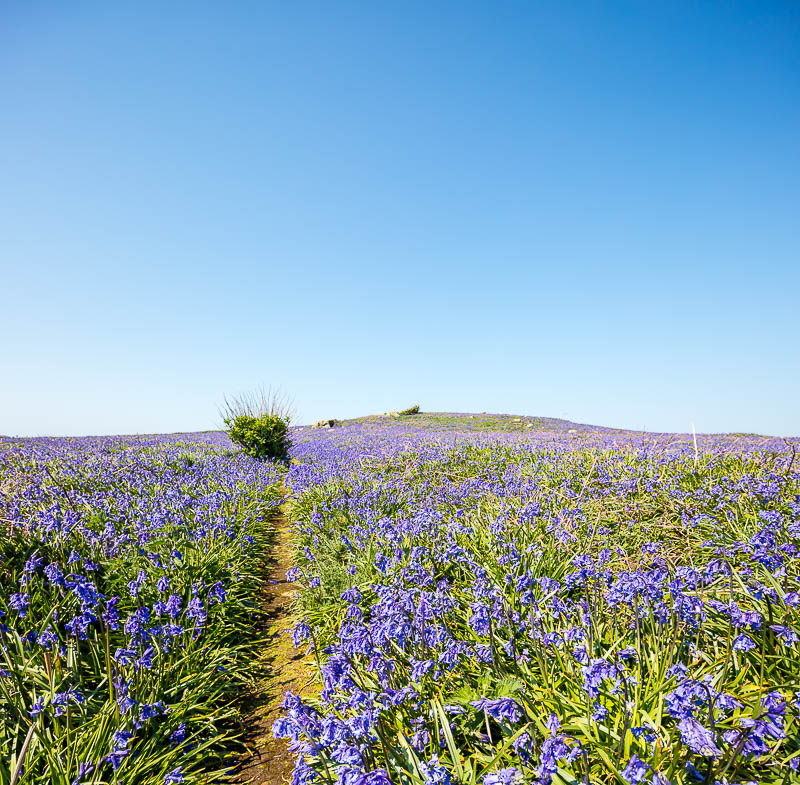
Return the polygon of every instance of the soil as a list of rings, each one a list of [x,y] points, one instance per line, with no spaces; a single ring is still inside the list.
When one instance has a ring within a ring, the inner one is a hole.
[[[294,759],[285,740],[273,738],[272,725],[281,714],[284,695],[288,691],[301,695],[309,695],[315,690],[310,659],[299,649],[295,649],[287,631],[294,627],[295,620],[292,615],[292,602],[295,592],[286,578],[286,572],[292,565],[290,524],[282,512],[275,520],[275,540],[272,555],[267,565],[268,574],[265,586],[262,606],[265,612],[263,623],[266,627],[267,641],[262,655],[263,675],[247,697],[243,720],[246,729],[245,742],[250,752],[242,758],[232,781],[242,785],[283,785],[290,782]]]

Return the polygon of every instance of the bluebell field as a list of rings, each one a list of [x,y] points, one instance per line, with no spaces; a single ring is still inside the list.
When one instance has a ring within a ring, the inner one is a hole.
[[[230,742],[239,731],[233,697],[240,694],[252,662],[252,623],[260,584],[259,557],[268,546],[271,513],[281,498],[278,471],[225,448],[172,439],[6,440],[0,443],[0,745],[0,782],[76,785],[80,783],[170,783],[212,781],[230,768]]]
[[[800,482],[792,444],[759,438],[701,437],[696,448],[692,439],[574,428],[524,437],[470,438],[413,445],[399,429],[393,441],[370,436],[372,449],[341,438],[335,469],[318,470],[313,459],[290,472],[298,537],[296,577],[301,584],[301,617],[293,631],[295,643],[314,653],[322,681],[317,697],[288,696],[273,733],[290,740],[298,757],[293,782],[348,785],[485,783],[735,783],[796,781],[800,754],[800,660],[798,638],[800,615]],[[363,455],[382,453],[385,461],[370,464]]]
[[[444,430],[374,422],[319,431],[297,430],[290,467],[252,461],[218,434],[141,438],[0,440],[0,783],[224,783],[241,750],[238,697],[251,681],[259,638],[254,624],[276,508],[282,503],[294,526],[296,605],[292,639],[308,656],[315,688],[301,698],[289,693],[273,733],[290,741],[295,785],[416,785],[548,783],[790,783],[798,780],[800,709],[800,477],[793,443],[750,437],[685,437],[639,434],[546,422],[537,429],[494,434],[464,423]]]

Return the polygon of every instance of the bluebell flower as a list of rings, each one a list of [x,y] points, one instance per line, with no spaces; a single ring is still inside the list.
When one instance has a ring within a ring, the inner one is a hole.
[[[91,773],[95,769],[95,765],[90,761],[80,762],[78,769],[77,776],[72,780],[71,785],[78,785],[84,777]]]
[[[220,603],[225,603],[227,596],[227,594],[221,581],[217,581],[209,590],[209,604]]]
[[[143,570],[139,570],[136,578],[127,584],[131,598],[135,599],[137,596],[139,591],[146,581],[147,576]]]
[[[477,701],[471,701],[470,704],[476,708],[487,712],[490,716],[499,721],[518,722],[522,716],[522,711],[518,702],[512,698],[506,697],[502,697],[495,699],[490,699],[484,698]]]
[[[39,644],[46,650],[51,650],[58,642],[58,636],[53,630],[51,625],[48,625],[43,631],[39,633],[36,639]]]
[[[102,615],[102,619],[107,626],[112,630],[117,630],[119,627],[119,612],[116,606],[119,603],[120,597],[113,597],[106,601],[106,607],[104,612]]]
[[[732,646],[733,649],[737,651],[748,652],[753,650],[756,646],[755,642],[753,641],[751,637],[745,634],[741,634],[734,639]]]
[[[187,605],[186,616],[191,619],[195,619],[197,623],[201,624],[206,620],[207,616],[203,602],[199,597],[194,596]]]
[[[178,594],[171,594],[166,603],[166,610],[172,619],[177,619],[181,612],[182,600]]]
[[[617,668],[614,664],[602,659],[593,659],[589,665],[582,666],[583,680],[584,689],[591,698],[597,698],[603,685],[606,680],[615,680],[615,687],[619,684],[619,672]]]
[[[103,759],[109,763],[114,771],[118,770],[125,758],[129,754],[129,750],[122,748],[114,750]]]
[[[51,586],[57,586],[62,588],[66,588],[66,584],[63,573],[60,567],[57,563],[54,562],[49,564],[44,568],[44,572]]]
[[[512,745],[516,753],[525,764],[530,764],[533,760],[534,745],[533,740],[529,733],[526,730],[512,741]]]
[[[34,553],[26,562],[23,570],[25,574],[32,574],[40,567],[44,564],[44,560],[38,553]]]
[[[11,593],[9,600],[9,607],[18,612],[20,617],[23,618],[27,616],[27,609],[30,604],[30,595],[26,593]]]
[[[722,752],[717,746],[713,734],[704,726],[698,721],[692,717],[685,717],[678,723],[681,739],[693,752],[708,757],[717,757],[721,756]]]
[[[305,756],[301,755],[296,762],[291,781],[291,785],[308,785],[320,778],[320,775],[309,766],[305,759]]]
[[[186,736],[186,722],[181,722],[175,730],[171,733],[170,738],[170,744],[180,744],[185,740]]]
[[[779,640],[787,646],[791,647],[800,640],[800,636],[790,627],[781,625],[770,625],[770,627],[776,634]]]
[[[635,785],[643,781],[651,770],[650,766],[639,758],[635,753],[629,761],[622,773],[622,776],[626,781]]]
[[[509,767],[486,775],[482,778],[483,785],[513,785],[521,781],[522,777],[521,773],[517,768]]]
[[[439,763],[439,757],[436,755],[432,755],[429,761],[420,763],[420,771],[425,779],[426,785],[453,785],[453,778],[449,771]]]
[[[311,636],[311,629],[308,623],[304,621],[299,621],[292,630],[292,635],[293,645],[297,648],[306,640]]]
[[[550,785],[553,775],[557,772],[560,761],[565,760],[570,764],[580,752],[580,748],[577,744],[571,747],[563,735],[559,734],[548,738],[542,743],[540,762],[537,768],[537,774],[542,785]]]

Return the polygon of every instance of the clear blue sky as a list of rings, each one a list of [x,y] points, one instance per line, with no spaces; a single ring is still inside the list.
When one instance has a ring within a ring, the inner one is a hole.
[[[222,394],[272,383],[295,395],[302,421],[377,412],[418,403],[426,410],[514,412],[652,430],[736,431],[800,435],[800,6],[795,2],[460,2],[2,3],[0,17],[0,434],[76,434],[191,430],[215,427]]]

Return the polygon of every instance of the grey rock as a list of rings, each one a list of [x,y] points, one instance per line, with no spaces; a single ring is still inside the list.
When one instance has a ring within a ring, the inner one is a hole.
[[[321,420],[316,422],[311,425],[311,428],[315,429],[326,428],[331,428],[335,426],[338,421],[334,419],[327,419],[325,420]]]

